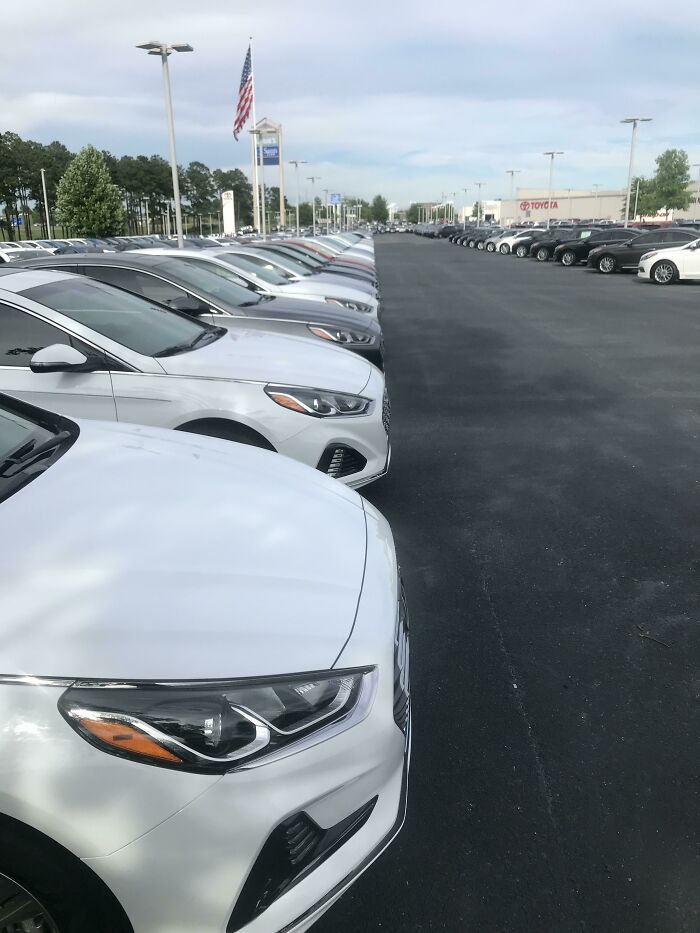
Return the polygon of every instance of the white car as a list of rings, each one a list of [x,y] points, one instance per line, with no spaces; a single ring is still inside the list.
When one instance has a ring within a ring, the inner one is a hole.
[[[410,745],[408,627],[392,537],[385,519],[355,493],[301,465],[252,448],[147,428],[72,421],[0,397],[0,723],[0,930],[45,933],[303,933],[390,843],[403,824]]]
[[[667,285],[682,280],[695,280],[700,279],[700,239],[696,239],[682,246],[649,251],[641,256],[638,268],[638,278],[649,280],[659,285]]]
[[[244,283],[254,286],[259,293],[282,298],[296,298],[337,305],[348,310],[363,312],[376,319],[378,315],[378,300],[348,288],[329,286],[325,283],[290,282],[287,278],[273,270],[266,269],[248,261],[245,252],[237,253],[228,248],[188,249],[176,250],[156,247],[143,250],[145,255],[166,255],[170,258],[186,258],[206,266],[222,265],[235,272]]]
[[[511,232],[499,239],[497,251],[505,255],[511,253],[516,253],[518,245],[518,240],[532,235],[534,228],[532,227]],[[527,249],[524,254],[527,255]]]
[[[389,405],[382,372],[359,356],[320,341],[243,329],[232,331],[206,324],[84,276],[9,266],[0,271],[0,390],[69,416],[147,424],[240,441],[274,450],[310,465],[353,486],[361,486],[385,474],[389,464]]]

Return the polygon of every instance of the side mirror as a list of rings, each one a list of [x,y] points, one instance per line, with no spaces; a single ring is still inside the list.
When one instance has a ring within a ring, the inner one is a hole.
[[[191,315],[196,316],[212,313],[209,304],[192,296],[179,297],[167,302],[167,305],[175,310]]]
[[[33,373],[65,372],[74,371],[89,371],[88,358],[80,351],[68,345],[60,344],[53,344],[39,350],[30,359],[30,368]]]

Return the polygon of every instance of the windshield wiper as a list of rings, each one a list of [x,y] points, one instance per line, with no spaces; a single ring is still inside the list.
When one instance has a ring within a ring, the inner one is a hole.
[[[190,351],[202,343],[217,340],[228,332],[222,327],[213,327],[210,329],[204,330],[195,336],[192,340],[171,346],[164,349],[153,354],[153,357],[164,357]]]
[[[30,443],[24,445],[17,451],[0,462],[0,476],[12,476],[20,472],[33,463],[54,451],[58,447],[74,437],[74,433],[65,429],[43,442],[37,445]]]

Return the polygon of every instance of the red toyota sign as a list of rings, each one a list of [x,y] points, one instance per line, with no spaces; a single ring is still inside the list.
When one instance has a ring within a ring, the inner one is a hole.
[[[549,200],[539,201],[530,201],[524,200],[520,202],[520,210],[525,211],[533,209],[549,209],[550,205]],[[558,208],[558,203],[556,200],[552,200],[551,205],[551,209]]]

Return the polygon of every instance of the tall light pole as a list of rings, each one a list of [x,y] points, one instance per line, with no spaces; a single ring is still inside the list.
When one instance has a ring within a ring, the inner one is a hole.
[[[173,51],[180,52],[193,52],[193,47],[186,43],[167,43],[156,41],[151,41],[135,46],[148,51],[148,55],[157,55],[161,56],[166,115],[168,131],[173,190],[178,248],[184,248],[178,172],[175,141],[173,114],[168,64],[168,57]]]
[[[466,228],[467,220],[466,211],[467,209],[466,198],[465,196],[464,217],[464,225]],[[462,189],[462,190],[465,195],[470,191],[470,187],[466,187]]]
[[[480,219],[482,211],[481,196],[481,189],[485,183],[481,182],[474,182],[474,184],[478,189],[477,212],[477,228],[481,227],[480,226]]]
[[[41,175],[44,203],[44,209],[46,225],[47,237],[48,239],[52,239],[48,201],[47,194],[45,169],[41,168],[40,171]]]
[[[300,234],[300,224],[299,213],[300,199],[299,176],[299,165],[309,163],[305,160],[289,160],[289,164],[295,165],[296,185],[297,192],[296,203],[296,230],[297,238]]]
[[[641,122],[651,122],[652,118],[645,118],[633,117],[624,119],[619,122],[626,124],[632,124],[632,129],[628,175],[624,227],[628,227],[629,219],[629,213],[631,194],[632,177],[637,126]]]
[[[514,195],[514,175],[519,174],[522,170],[506,170],[506,174],[510,174],[510,188],[509,199],[513,201]]]
[[[594,220],[599,220],[598,212],[599,214],[599,192],[600,184],[593,184],[592,186],[595,190],[595,213]]]
[[[695,201],[693,209],[693,220],[697,220],[698,201],[700,198],[700,163],[695,163],[690,167],[698,168],[698,177],[697,181],[695,197]],[[45,197],[46,200],[46,194]]]
[[[312,185],[312,222],[313,236],[316,237],[316,216],[315,193],[315,182],[320,180],[321,176],[308,176],[307,179],[311,181]]]
[[[556,155],[564,154],[563,151],[546,151],[544,154],[550,157],[549,182],[548,188],[547,217],[547,229],[549,229],[551,225],[551,212],[553,172],[554,159]]]

